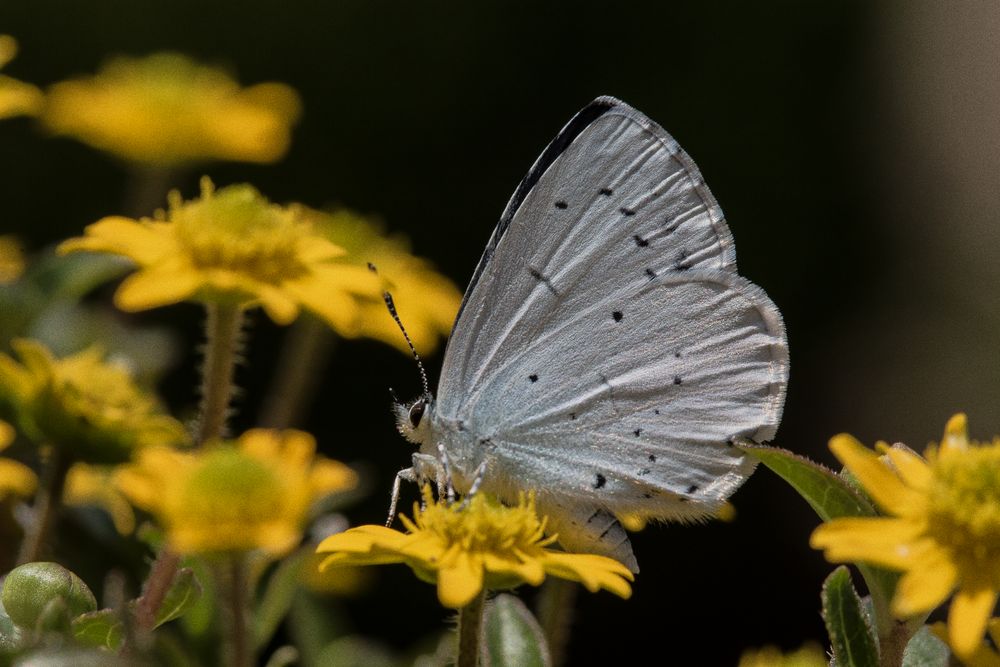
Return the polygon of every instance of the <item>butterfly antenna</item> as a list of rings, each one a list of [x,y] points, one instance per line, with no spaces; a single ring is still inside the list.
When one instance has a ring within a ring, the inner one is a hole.
[[[429,384],[426,372],[420,357],[402,323],[395,306],[392,296],[388,291],[383,291],[383,297],[390,314],[400,329],[417,364],[421,379],[425,396],[431,396]]]

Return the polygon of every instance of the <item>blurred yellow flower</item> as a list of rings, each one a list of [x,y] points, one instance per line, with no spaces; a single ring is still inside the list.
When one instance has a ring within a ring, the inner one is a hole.
[[[94,76],[57,83],[50,88],[47,103],[42,119],[53,132],[73,136],[94,147],[136,162],[168,167],[206,160],[228,160],[268,163],[281,159],[290,145],[290,127],[298,119],[300,104],[298,96],[288,85],[267,82],[244,89],[223,71],[199,64],[185,56],[174,53],[159,53],[142,58],[120,57],[109,62]]]
[[[29,497],[35,492],[38,482],[37,477],[33,471],[27,466],[11,459],[0,458],[0,501],[12,496],[19,497]],[[0,420],[0,452],[5,449],[13,442],[15,435],[14,428],[9,424]]]
[[[357,295],[379,295],[379,280],[368,268],[345,261],[345,251],[317,234],[312,225],[302,220],[296,209],[272,204],[250,185],[234,185],[216,191],[209,179],[203,178],[201,198],[184,202],[176,191],[170,194],[168,212],[158,212],[156,219],[107,217],[87,227],[84,236],[60,244],[59,252],[88,251],[122,255],[137,263],[139,271],[126,279],[115,294],[115,303],[125,311],[138,311],[187,300],[234,303],[247,307],[260,304],[275,322],[286,325],[295,319],[303,306],[339,331],[354,331],[358,314]]]
[[[818,527],[811,537],[811,546],[825,550],[826,558],[833,562],[864,562],[904,572],[897,586],[892,603],[893,614],[903,618],[929,613],[955,592],[948,615],[948,641],[956,655],[967,661],[979,648],[1000,590],[1000,437],[987,444],[968,442],[966,416],[960,413],[949,420],[940,446],[927,448],[925,460],[905,447],[883,447],[885,460],[847,434],[833,437],[829,446],[887,517],[837,519]]]
[[[1000,618],[991,618],[987,625],[988,642],[983,642],[971,653],[964,658],[963,663],[973,667],[1000,667],[1000,653],[996,650],[1000,645]],[[938,622],[931,625],[931,632],[942,641],[947,643],[949,639],[947,626],[943,623]]]
[[[581,582],[591,593],[603,588],[623,598],[630,598],[632,574],[626,567],[612,559],[591,554],[574,554],[546,549],[558,536],[544,537],[546,520],[538,517],[533,496],[522,496],[517,506],[507,507],[481,493],[477,494],[466,504],[435,501],[426,486],[423,491],[425,508],[414,505],[415,522],[401,515],[407,533],[376,525],[364,525],[330,536],[320,543],[316,552],[331,554],[321,563],[321,568],[343,565],[405,563],[423,580],[437,584],[439,602],[448,608],[460,608],[468,604],[484,589],[503,589],[526,583],[537,586],[549,575]]]
[[[25,269],[25,261],[21,246],[18,240],[13,235],[2,235],[0,238],[0,285],[12,282],[18,279]]]
[[[822,649],[815,645],[808,644],[790,653],[783,653],[778,647],[768,646],[758,649],[751,649],[744,652],[739,659],[738,667],[827,667],[829,663]]]
[[[34,115],[40,110],[44,101],[44,97],[40,90],[34,86],[4,75],[0,75],[0,118],[4,118],[19,115]],[[17,55],[17,41],[9,35],[0,35],[0,69]]]
[[[406,239],[386,236],[379,224],[347,210],[326,213],[303,207],[303,215],[315,225],[320,234],[347,251],[349,258],[360,263],[374,265],[394,299],[398,312],[417,350],[422,353],[431,353],[442,338],[448,336],[463,296],[453,282],[436,271],[427,260],[412,255]],[[340,332],[347,337],[368,337],[388,343],[409,354],[409,349],[397,326],[389,315],[380,293],[368,296],[359,296],[359,309],[350,329]]]
[[[130,535],[135,529],[135,515],[129,502],[113,483],[114,467],[98,467],[78,462],[70,468],[65,481],[63,503],[72,506],[95,506],[104,510],[109,514],[116,529],[121,535]]]
[[[165,532],[170,548],[179,553],[214,554],[255,551],[277,557],[285,554],[298,544],[314,502],[332,493],[353,488],[357,483],[356,474],[345,465],[315,454],[315,440],[308,433],[292,430],[281,431],[254,429],[245,433],[235,442],[217,442],[195,452],[183,452],[163,447],[144,449],[134,464],[120,467],[115,476],[116,484],[134,505],[153,514]]]
[[[60,450],[71,460],[95,463],[115,463],[128,460],[135,450],[152,445],[186,443],[187,435],[182,425],[161,410],[154,396],[138,387],[124,367],[104,360],[102,352],[96,347],[59,359],[38,341],[21,339],[11,342],[22,363],[0,352],[0,400],[9,404],[26,435]]]

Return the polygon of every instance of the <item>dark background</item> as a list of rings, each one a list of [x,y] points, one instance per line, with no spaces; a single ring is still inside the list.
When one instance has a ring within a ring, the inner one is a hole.
[[[741,273],[766,289],[786,318],[792,364],[785,418],[775,443],[833,465],[825,443],[835,432],[848,431],[865,441],[903,440],[919,449],[939,435],[952,412],[967,410],[973,434],[984,439],[1000,431],[997,343],[1000,265],[997,261],[1000,134],[999,11],[992,3],[818,1],[732,2],[331,2],[63,0],[0,0],[0,32],[16,36],[22,52],[4,73],[41,85],[95,70],[107,56],[172,49],[230,69],[246,84],[278,79],[298,89],[305,108],[287,158],[271,166],[228,164],[204,168],[217,184],[248,181],[273,200],[345,205],[383,218],[461,287],[467,281],[504,204],[533,159],[570,116],[598,94],[617,95],[663,125],[693,156],[721,204],[736,239]],[[739,512],[735,523],[649,528],[633,540],[643,571],[628,602],[606,594],[582,594],[569,664],[635,660],[649,652],[664,664],[734,664],[743,648],[773,643],[789,649],[823,637],[817,595],[830,566],[806,545],[817,520],[802,500],[768,471],[760,470],[732,499]],[[34,251],[73,234],[104,215],[119,213],[129,179],[121,163],[68,139],[48,139],[31,119],[0,122],[0,231],[16,231]],[[408,463],[411,448],[395,432],[386,389],[416,394],[418,381],[410,359],[378,343],[352,342],[339,345],[305,426],[316,434],[328,456],[372,464],[373,495],[347,513],[356,524],[383,520],[393,473]],[[369,596],[349,604],[358,632],[391,639],[400,650],[447,620],[431,589],[399,568],[383,568]],[[236,427],[252,425],[285,332],[259,316],[241,383],[245,390]],[[143,314],[138,320],[172,325],[188,350],[199,340],[200,313],[183,305]],[[188,354],[162,385],[170,404],[181,410],[192,405],[196,358]],[[198,171],[177,182],[187,198],[196,195]],[[440,364],[439,354],[427,361],[433,375]]]

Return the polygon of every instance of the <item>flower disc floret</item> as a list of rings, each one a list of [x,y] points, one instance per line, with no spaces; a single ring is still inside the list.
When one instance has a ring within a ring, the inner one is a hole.
[[[106,361],[101,351],[94,347],[58,360],[39,342],[23,339],[11,343],[23,362],[0,353],[0,391],[18,418],[21,428],[31,437],[61,449],[70,459],[96,463],[114,463],[128,460],[135,450],[154,445],[177,445],[187,442],[187,433],[180,423],[161,410],[155,397],[137,386],[124,366]]]
[[[343,464],[315,455],[315,440],[305,432],[255,429],[244,434],[235,442],[217,442],[198,452],[180,452],[164,448],[146,450],[134,465],[120,469],[115,477],[117,485],[133,504],[153,514],[165,530],[172,548],[181,553],[213,554],[258,551],[269,556],[281,556],[297,544],[313,503],[327,495],[352,488],[357,482],[356,474]]]
[[[474,495],[466,504],[435,501],[429,489],[424,488],[424,508],[414,505],[414,520],[400,517],[408,533],[403,533],[381,526],[362,526],[328,537],[319,546],[316,552],[331,554],[321,563],[321,569],[342,565],[405,563],[423,580],[437,584],[439,601],[446,607],[459,608],[469,603],[484,589],[508,588],[524,583],[539,585],[547,574],[581,582],[592,592],[604,588],[626,599],[630,596],[632,575],[627,568],[613,559],[590,554],[572,554],[548,549],[558,536],[544,536],[546,519],[538,517],[533,496],[522,495],[517,506],[508,507],[482,493]]]

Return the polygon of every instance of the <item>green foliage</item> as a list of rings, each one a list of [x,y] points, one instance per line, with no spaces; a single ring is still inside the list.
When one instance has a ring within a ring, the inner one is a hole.
[[[863,610],[861,601],[854,588],[848,569],[841,565],[831,573],[824,583],[822,591],[822,609],[823,617],[829,635],[835,662],[838,667],[879,667],[878,645],[872,629]]]
[[[490,667],[522,666],[527,667],[551,667],[551,661],[547,644],[541,628],[538,622],[520,599],[510,594],[500,594],[486,606],[484,622],[485,641],[483,647],[484,656],[483,663]]]

